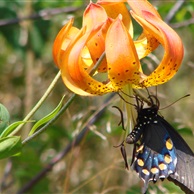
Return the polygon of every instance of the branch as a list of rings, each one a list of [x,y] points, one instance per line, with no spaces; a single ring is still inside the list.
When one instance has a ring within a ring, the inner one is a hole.
[[[194,24],[194,18],[192,18],[187,20],[186,20],[182,22],[174,23],[173,23],[169,25],[173,28],[178,28],[188,26]]]
[[[170,23],[170,22],[173,18],[183,5],[185,2],[185,0],[180,0],[182,1],[177,1],[169,12],[164,20],[166,23]]]
[[[46,17],[63,13],[69,13],[74,12],[80,10],[84,9],[82,8],[84,7],[63,7],[65,8],[60,8],[46,9],[42,10],[37,13],[35,13],[31,15],[23,17],[10,19],[6,19],[0,20],[0,27],[3,26],[9,25],[16,24],[25,20],[33,20],[41,18],[44,19]]]

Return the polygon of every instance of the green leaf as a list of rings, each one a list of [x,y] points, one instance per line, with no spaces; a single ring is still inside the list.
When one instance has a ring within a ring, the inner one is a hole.
[[[13,155],[17,155],[21,153],[22,146],[21,137],[17,136],[14,136],[10,137],[5,137],[0,139],[0,159],[1,159],[13,156]]]
[[[64,96],[63,96],[60,102],[54,110],[50,113],[37,122],[32,128],[29,134],[29,136],[33,134],[40,126],[46,123],[52,119],[53,118],[54,118],[57,113],[58,113],[62,106],[62,101],[63,103]]]
[[[10,117],[9,113],[7,109],[4,105],[0,104],[0,135],[9,124]]]
[[[32,121],[18,121],[16,122],[15,122],[10,125],[4,130],[0,136],[0,138],[5,137],[7,137],[10,133],[14,131],[15,128],[21,124],[29,122],[34,122]]]

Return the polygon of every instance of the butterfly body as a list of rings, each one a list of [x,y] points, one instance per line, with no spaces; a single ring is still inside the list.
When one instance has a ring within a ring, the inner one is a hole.
[[[138,173],[140,178],[144,181],[144,186],[142,192],[145,193],[148,187],[149,181],[157,182],[160,178],[162,180],[166,178],[178,184],[181,188],[185,186],[190,190],[188,191],[194,192],[194,179],[192,174],[191,177],[187,177],[189,172],[185,173],[183,165],[188,165],[190,169],[192,164],[194,166],[194,155],[192,151],[183,139],[173,127],[162,117],[158,114],[159,104],[158,100],[154,105],[152,98],[151,100],[151,106],[147,108],[143,108],[143,106],[138,106],[137,109],[138,116],[136,125],[130,134],[126,137],[126,143],[134,144],[134,152],[131,165],[133,170],[134,170]],[[185,163],[185,158],[188,158],[188,163]]]

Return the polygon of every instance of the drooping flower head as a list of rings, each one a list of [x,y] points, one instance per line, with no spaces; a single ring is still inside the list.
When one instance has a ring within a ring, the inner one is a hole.
[[[61,71],[63,81],[68,88],[75,93],[81,95],[101,95],[106,93],[119,91],[129,85],[135,88],[143,88],[162,84],[172,78],[177,71],[182,61],[183,55],[183,46],[181,40],[175,31],[168,26],[161,18],[159,14],[153,6],[146,0],[127,1],[121,0],[112,1],[108,0],[100,0],[95,4],[90,2],[83,15],[82,29],[74,28],[72,19],[61,29],[56,38],[54,43],[53,52],[54,61]],[[161,44],[164,49],[164,54],[160,63],[154,71],[149,75],[144,74],[140,60],[156,49]],[[131,16],[139,23],[143,30],[142,34],[135,40],[133,36],[133,28]],[[126,1],[131,9],[129,13],[125,3]],[[96,63],[99,66],[95,67]]]
[[[98,0],[96,4],[90,2],[83,15],[82,29],[74,28],[72,19],[61,29],[56,38],[54,43],[53,52],[54,61],[61,71],[63,81],[66,86],[73,92],[80,95],[87,96],[102,95],[111,92],[117,92],[121,90],[129,96],[132,96],[132,88],[142,88],[159,85],[164,83],[171,79],[176,73],[179,68],[183,58],[183,46],[181,40],[175,31],[168,26],[161,18],[159,14],[153,6],[147,0]],[[148,75],[145,74],[140,60],[148,55],[160,45],[163,45],[164,51],[163,57],[155,70]],[[131,102],[123,104],[127,114],[126,136],[133,129],[135,121],[134,107],[130,106]],[[143,31],[136,40],[133,36],[133,28],[131,16],[135,19],[138,24],[142,27]],[[124,150],[122,153],[127,164],[127,161]],[[127,2],[131,9],[129,13],[126,4]]]

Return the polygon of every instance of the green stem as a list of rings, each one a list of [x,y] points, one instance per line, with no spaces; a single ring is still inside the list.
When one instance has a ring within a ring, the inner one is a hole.
[[[29,137],[28,137],[21,143],[24,144],[25,144],[37,136],[44,131],[53,123],[60,117],[69,106],[73,101],[77,95],[75,94],[73,94],[69,99],[66,104],[63,105],[63,106],[54,118],[52,119],[41,128],[39,130]]]
[[[59,79],[61,75],[61,72],[59,71],[50,85],[42,97],[34,107],[27,115],[23,120],[25,122],[27,122],[34,114],[39,108],[49,95],[53,89]],[[23,127],[25,123],[24,123],[20,125],[19,125],[13,132],[9,134],[9,136],[13,136],[14,135]]]
[[[126,134],[125,134],[126,136],[131,132],[134,127],[136,120],[136,111],[134,110],[134,106],[130,105],[133,104],[134,104],[134,98],[129,97],[127,100],[129,103],[124,103],[123,106],[125,106],[126,110],[127,123]],[[127,84],[127,85],[123,87],[123,90],[127,95],[132,96],[133,96],[133,91],[132,86],[131,84]]]

